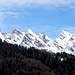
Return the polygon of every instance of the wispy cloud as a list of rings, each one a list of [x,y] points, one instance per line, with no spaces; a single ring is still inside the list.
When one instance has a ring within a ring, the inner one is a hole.
[[[2,28],[2,29],[5,28],[7,25],[6,25],[6,21],[8,21],[8,19],[14,18],[13,19],[19,20],[20,19],[20,17],[24,17],[25,15],[30,15],[30,13],[26,11],[23,12],[18,12],[19,11],[15,12],[15,11],[0,11],[0,28]],[[6,26],[4,27],[4,26]],[[2,28],[3,27],[3,28]]]
[[[0,7],[3,8],[7,8],[8,9],[18,7],[26,7],[39,6],[75,6],[75,0],[0,0]]]
[[[51,8],[51,7],[66,7],[71,9],[75,9],[75,0],[0,0],[0,18],[4,18],[5,17],[5,15],[11,15],[11,16],[15,16],[18,15],[19,13],[15,12],[16,11],[16,9],[19,11],[19,8],[20,8],[20,11],[21,9],[24,9],[29,7],[29,8],[32,8],[32,7],[34,8],[39,6],[42,6],[42,7],[50,7]],[[25,12],[23,14],[30,14],[29,12]],[[24,11],[26,11],[24,10]],[[18,9],[17,8],[18,8]],[[22,14],[22,13],[21,14]]]
[[[50,8],[53,8],[54,7],[55,8],[55,7],[66,7],[66,8],[75,9],[75,0],[0,0],[0,28],[3,28],[7,26],[4,22],[5,18],[8,18],[9,16],[20,19],[18,17],[19,17],[19,15],[21,15],[24,16],[25,13],[26,15],[30,15],[30,12],[25,11],[26,8],[35,8],[35,7],[50,7]],[[49,34],[49,33],[52,33],[51,35],[53,35],[53,33],[54,33],[57,31],[58,32],[61,31],[63,29],[71,32],[74,32],[75,29],[74,27],[65,27],[65,28],[61,28],[61,29],[59,29],[59,31],[58,31],[58,28],[57,27],[53,27],[49,25],[46,25],[44,27],[42,27],[42,30],[41,30],[41,26],[35,25],[35,27],[33,26],[28,27],[28,26],[25,28],[20,25],[18,26],[20,28],[19,26],[21,26],[23,31],[24,29],[26,30],[26,29],[31,28],[32,30],[34,30],[34,31],[39,31],[40,33],[41,31],[46,32]],[[24,12],[18,12],[20,7],[20,11],[21,9],[24,9]],[[17,27],[17,25],[13,25],[11,26],[12,28],[16,28]],[[17,9],[17,10],[16,9]],[[22,14],[23,14],[23,15]],[[13,26],[13,27],[12,27]]]

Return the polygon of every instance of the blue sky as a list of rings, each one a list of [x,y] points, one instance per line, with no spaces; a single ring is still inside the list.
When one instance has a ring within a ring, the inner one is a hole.
[[[17,28],[25,32],[29,29],[30,29],[34,32],[37,33],[43,32],[51,38],[54,39],[58,36],[61,31],[62,30],[63,30],[67,31],[71,33],[75,33],[75,0],[20,0],[22,1],[18,0],[0,0],[0,26],[1,30],[5,32],[10,33],[16,28]]]

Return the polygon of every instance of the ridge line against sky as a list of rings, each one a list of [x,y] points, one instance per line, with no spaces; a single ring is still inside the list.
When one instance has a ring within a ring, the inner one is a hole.
[[[23,31],[28,31],[26,30],[31,29],[32,31],[36,33],[43,32],[51,38],[54,39],[57,37],[61,30],[65,30],[69,32],[74,33],[75,31],[75,0],[0,0],[0,28],[4,31],[9,33],[16,28],[17,28]]]

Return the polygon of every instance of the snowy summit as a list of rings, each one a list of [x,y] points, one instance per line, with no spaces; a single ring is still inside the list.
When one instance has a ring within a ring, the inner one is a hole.
[[[59,52],[65,52],[71,54],[75,54],[75,34],[72,34],[67,32],[63,30],[61,32],[58,37],[59,38],[54,39],[56,40],[51,40],[48,36],[43,33],[36,33],[38,34],[34,33],[30,28],[27,32],[20,31],[22,30],[15,29],[15,31],[14,29],[10,35],[5,33],[1,31],[0,32],[0,39],[2,39],[2,41],[5,41],[12,44],[16,44],[22,46],[30,48],[28,47],[34,47],[41,50],[42,49],[46,50],[47,51],[56,53]]]

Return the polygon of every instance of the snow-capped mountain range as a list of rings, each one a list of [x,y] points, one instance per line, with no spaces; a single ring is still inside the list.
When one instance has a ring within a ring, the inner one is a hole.
[[[2,41],[5,41],[12,44],[15,44],[29,48],[30,47],[34,47],[38,49],[42,49],[47,50],[47,51],[56,53],[59,52],[65,52],[70,54],[74,54],[75,56],[75,34],[72,34],[67,32],[63,30],[61,32],[58,37],[54,40],[50,39],[48,36],[43,33],[36,33],[38,34],[34,33],[30,28],[27,32],[20,31],[22,30],[14,29],[16,30],[13,30],[11,34],[9,34],[5,33],[0,30],[0,39],[2,39]]]

